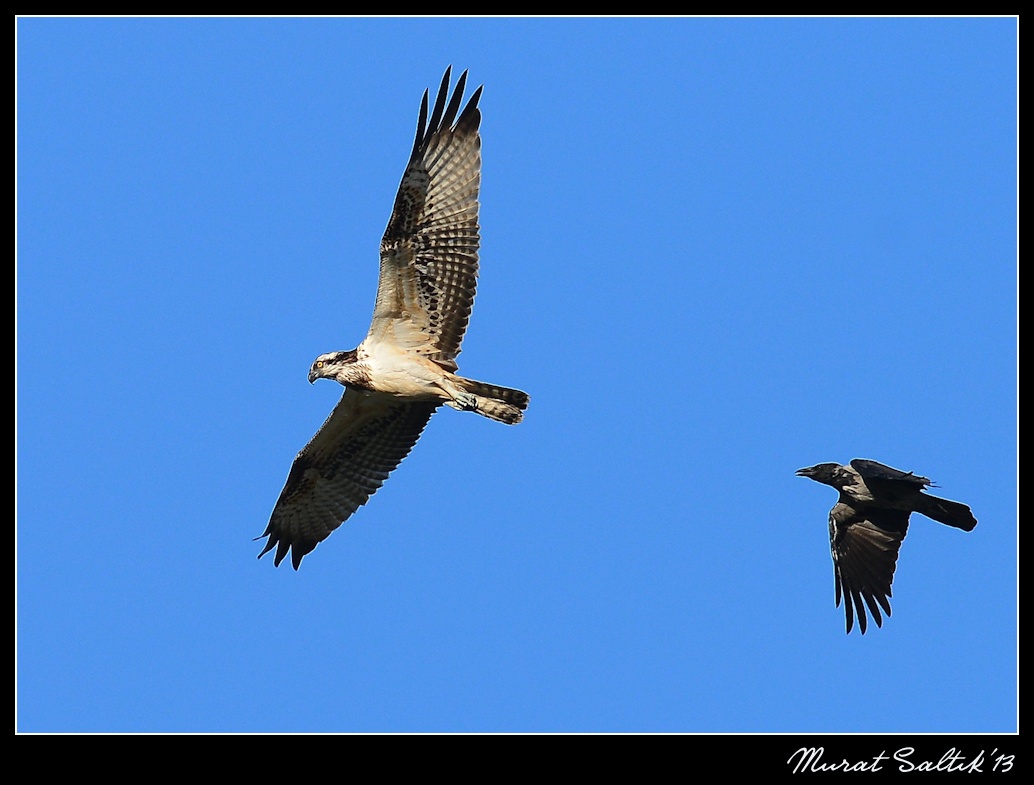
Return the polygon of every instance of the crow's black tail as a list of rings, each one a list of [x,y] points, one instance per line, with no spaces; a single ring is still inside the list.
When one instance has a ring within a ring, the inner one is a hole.
[[[916,511],[938,522],[966,531],[970,531],[975,528],[977,522],[969,506],[961,503],[926,495],[921,495],[922,504]]]

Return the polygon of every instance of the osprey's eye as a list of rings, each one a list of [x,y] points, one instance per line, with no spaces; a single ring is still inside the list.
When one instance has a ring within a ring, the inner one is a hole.
[[[323,368],[324,364],[324,361],[320,360],[319,359],[316,363],[316,367],[319,368]]]

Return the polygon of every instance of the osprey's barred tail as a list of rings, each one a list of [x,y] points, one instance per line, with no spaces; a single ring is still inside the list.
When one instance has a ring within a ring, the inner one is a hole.
[[[456,381],[473,399],[472,403],[464,401],[463,408],[471,410],[491,419],[508,424],[516,424],[522,421],[523,413],[529,402],[529,394],[516,389],[498,386],[456,376]]]

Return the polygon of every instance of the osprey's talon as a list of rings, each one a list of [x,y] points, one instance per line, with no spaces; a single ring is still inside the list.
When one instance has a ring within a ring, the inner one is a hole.
[[[461,406],[463,411],[478,411],[477,396],[469,393],[461,393],[456,396],[456,400]]]

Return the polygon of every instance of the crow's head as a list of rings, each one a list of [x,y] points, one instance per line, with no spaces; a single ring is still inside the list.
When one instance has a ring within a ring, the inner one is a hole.
[[[843,471],[843,467],[836,463],[821,463],[814,466],[798,469],[796,472],[796,476],[808,477],[818,482],[829,485],[836,485],[835,479],[840,476]]]

